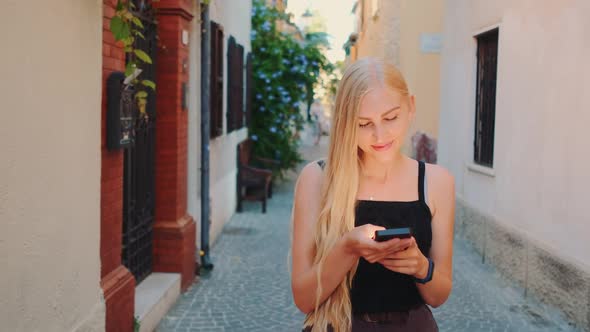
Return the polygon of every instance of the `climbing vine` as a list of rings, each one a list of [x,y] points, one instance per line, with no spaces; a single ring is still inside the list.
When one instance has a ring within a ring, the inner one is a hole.
[[[144,26],[141,19],[136,11],[136,5],[130,0],[118,0],[115,9],[115,14],[110,21],[110,29],[116,41],[122,43],[124,51],[128,55],[127,58],[125,72],[125,82],[127,86],[132,85],[136,86],[140,85],[155,90],[156,86],[155,82],[147,79],[139,79],[142,64],[152,64],[152,59],[148,54],[141,50],[134,47],[137,38],[146,39],[143,34]],[[148,94],[145,90],[137,89],[135,96],[141,113],[145,112]]]

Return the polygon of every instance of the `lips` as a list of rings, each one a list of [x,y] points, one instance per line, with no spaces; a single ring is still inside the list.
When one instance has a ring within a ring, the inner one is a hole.
[[[378,145],[371,145],[372,148],[376,151],[385,151],[389,149],[392,145],[393,142],[390,142],[390,143]]]

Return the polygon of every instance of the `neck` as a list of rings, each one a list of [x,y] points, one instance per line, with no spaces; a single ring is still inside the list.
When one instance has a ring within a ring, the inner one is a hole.
[[[383,183],[388,182],[391,178],[395,178],[395,175],[399,173],[404,163],[405,159],[404,155],[400,153],[393,160],[385,162],[376,159],[369,156],[364,156],[361,160],[361,176],[367,178]]]

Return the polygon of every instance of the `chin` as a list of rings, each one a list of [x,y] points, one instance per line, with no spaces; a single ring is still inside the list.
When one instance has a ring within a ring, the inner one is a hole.
[[[372,152],[370,155],[372,159],[376,160],[377,161],[385,163],[393,161],[396,159],[397,153],[395,152],[381,152],[383,153],[377,152]]]

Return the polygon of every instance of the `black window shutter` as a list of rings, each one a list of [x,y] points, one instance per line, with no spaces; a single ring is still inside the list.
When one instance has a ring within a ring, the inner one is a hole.
[[[236,56],[235,54],[236,62],[236,92],[236,96],[237,106],[235,112],[236,128],[239,129],[244,126],[244,47],[238,43],[236,50]]]
[[[246,58],[246,92],[245,90],[246,98],[246,126],[250,127],[251,123],[253,96],[253,91],[254,91],[253,87],[252,66],[252,54],[253,53],[249,52]]]
[[[233,36],[228,39],[228,50],[227,54],[228,60],[228,86],[227,103],[228,107],[227,111],[228,131],[229,132],[243,127],[244,109],[244,81],[243,83],[244,77],[244,48],[236,42],[235,38]]]
[[[235,55],[236,43],[234,36],[230,36],[228,40],[227,60],[228,66],[228,76],[227,113],[227,117],[228,133],[236,129],[236,121],[235,116],[236,102],[235,87],[237,79],[235,69],[236,71],[236,59]]]
[[[217,137],[223,135],[223,102],[222,98],[223,94],[223,32],[221,26],[215,22],[211,21],[211,83],[210,106],[211,138]]]

